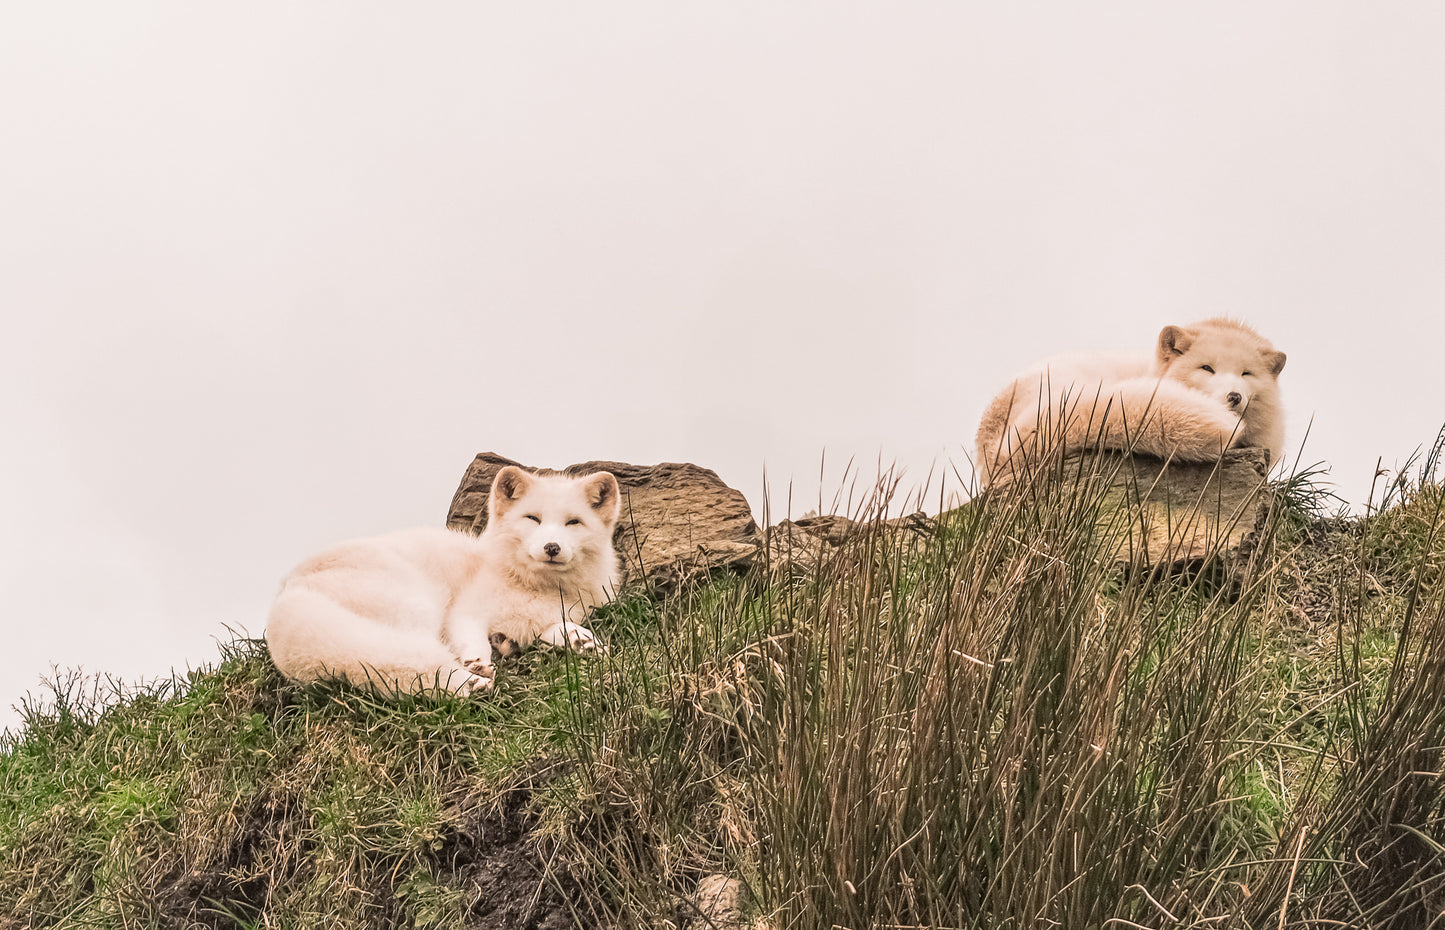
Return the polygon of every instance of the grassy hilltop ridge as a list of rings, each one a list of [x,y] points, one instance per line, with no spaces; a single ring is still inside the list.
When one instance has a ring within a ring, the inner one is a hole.
[[[0,745],[0,927],[328,927],[621,928],[706,926],[689,900],[701,877],[725,872],[748,886],[744,925],[773,930],[849,928],[1426,928],[1445,924],[1445,491],[1435,473],[1440,449],[1363,517],[1328,516],[1307,474],[1281,482],[1264,544],[1249,564],[1179,576],[1122,571],[1102,555],[1096,527],[1112,517],[1095,487],[1028,482],[945,515],[927,536],[865,529],[812,570],[714,576],[658,603],[638,594],[607,607],[593,626],[613,647],[598,660],[536,650],[501,664],[496,693],[484,699],[378,699],[346,686],[300,687],[281,678],[258,640],[225,643],[217,666],[137,689],[67,678]]]

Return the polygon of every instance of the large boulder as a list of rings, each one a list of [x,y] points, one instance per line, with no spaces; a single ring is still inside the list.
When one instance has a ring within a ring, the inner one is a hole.
[[[628,584],[643,581],[654,591],[667,592],[686,579],[719,567],[747,564],[757,550],[761,535],[743,494],[725,484],[714,471],[691,464],[667,463],[649,466],[603,461],[592,461],[569,466],[561,471],[572,476],[607,470],[617,478],[622,492],[622,513],[613,542],[623,560]],[[490,452],[477,455],[466,471],[453,498],[447,517],[448,528],[481,534],[487,519],[487,501],[493,479],[503,467],[522,464]],[[522,466],[538,472],[550,471]]]
[[[1247,448],[1227,451],[1218,461],[1198,463],[1168,462],[1151,456],[1095,451],[1071,455],[1061,464],[1064,480],[1102,483],[1106,494],[1125,508],[1124,519],[1112,523],[1115,558],[1119,561],[1147,567],[1164,563],[1173,569],[1219,557],[1237,561],[1253,552],[1257,529],[1264,523],[1273,499],[1267,479],[1270,464],[1267,449]]]

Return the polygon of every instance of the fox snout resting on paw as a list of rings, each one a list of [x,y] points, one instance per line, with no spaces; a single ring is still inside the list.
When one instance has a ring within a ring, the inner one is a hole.
[[[1278,382],[1287,357],[1244,323],[1217,317],[1187,326],[1165,326],[1160,333],[1153,354],[1077,354],[1054,357],[1017,376],[987,407],[977,435],[977,464],[985,486],[1017,466],[1019,459],[1034,459],[1061,441],[1064,451],[1091,448],[1126,450],[1183,461],[1210,461],[1232,447],[1262,447],[1274,462],[1283,444],[1283,421]]]

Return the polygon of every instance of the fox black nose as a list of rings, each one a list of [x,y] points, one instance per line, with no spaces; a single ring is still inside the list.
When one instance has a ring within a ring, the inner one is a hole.
[[[555,558],[560,552],[560,545],[554,542],[550,542],[544,545],[544,553],[550,558]]]
[[[1227,396],[1227,401],[1230,407],[1237,407],[1242,403],[1243,399],[1242,395],[1237,392],[1230,392]]]

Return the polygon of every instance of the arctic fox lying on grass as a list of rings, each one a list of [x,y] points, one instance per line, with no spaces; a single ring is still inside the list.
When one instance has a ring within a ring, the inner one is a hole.
[[[1061,439],[1065,450],[1085,448],[1124,449],[1182,461],[1207,461],[1218,458],[1227,447],[1264,447],[1274,461],[1283,443],[1283,419],[1277,382],[1287,357],[1244,323],[1217,317],[1184,327],[1165,326],[1152,356],[1144,354],[1071,354],[1048,359],[1015,378],[987,407],[977,435],[977,466],[986,485],[1024,460],[1036,459]]]
[[[488,523],[480,537],[439,528],[421,528],[343,542],[301,563],[284,580],[269,617],[265,636],[275,663],[286,676],[302,682],[338,678],[388,695],[438,689],[465,696],[493,686],[492,646],[505,654],[539,641],[584,652],[601,648],[591,631],[582,625],[591,609],[609,599],[620,579],[619,561],[611,542],[620,511],[619,486],[613,474],[601,472],[583,477],[532,474],[510,465],[496,475],[488,500]]]

